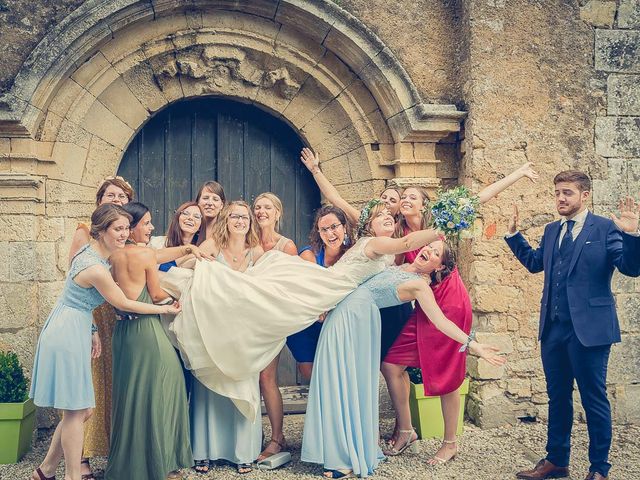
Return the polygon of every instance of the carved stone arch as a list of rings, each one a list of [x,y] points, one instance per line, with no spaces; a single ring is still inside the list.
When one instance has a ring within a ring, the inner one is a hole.
[[[293,126],[309,145],[320,152],[327,175],[351,201],[360,201],[374,194],[391,177],[436,184],[436,143],[458,132],[464,114],[451,105],[425,105],[409,77],[391,51],[360,21],[328,0],[178,1],[92,0],[82,5],[49,33],[31,53],[10,90],[0,101],[0,137],[11,137],[8,151],[1,152],[11,161],[12,171],[22,171],[46,178],[53,188],[47,188],[47,211],[53,211],[81,195],[88,206],[97,180],[116,171],[122,153],[139,128],[156,112],[173,102],[206,94],[233,97],[271,111]]]

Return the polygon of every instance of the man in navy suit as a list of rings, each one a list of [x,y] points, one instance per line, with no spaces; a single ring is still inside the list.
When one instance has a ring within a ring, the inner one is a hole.
[[[576,380],[587,418],[590,468],[586,480],[606,480],[611,466],[607,461],[611,442],[611,412],[606,390],[607,367],[611,344],[621,341],[619,325],[610,284],[614,268],[627,275],[636,277],[640,275],[640,246],[638,206],[630,197],[620,203],[620,219],[614,215],[609,219],[590,213],[587,208],[591,187],[590,179],[584,172],[570,170],[559,173],[554,179],[556,207],[563,219],[548,224],[537,249],[532,248],[522,234],[516,231],[518,216],[515,206],[506,241],[518,260],[533,274],[544,270],[544,287],[541,304],[539,336],[542,360],[547,385],[549,415],[546,450],[548,454],[532,469],[516,473],[517,478],[530,480],[567,477],[569,473],[570,439],[573,420],[573,385]]]

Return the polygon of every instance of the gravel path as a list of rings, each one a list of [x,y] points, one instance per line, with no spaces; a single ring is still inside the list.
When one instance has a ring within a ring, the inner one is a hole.
[[[514,473],[535,463],[543,455],[545,440],[545,425],[540,423],[521,423],[517,426],[483,430],[467,423],[460,444],[460,454],[453,462],[437,467],[429,467],[425,461],[437,448],[439,442],[435,440],[421,441],[419,454],[407,454],[390,459],[379,467],[374,478],[389,479],[461,479],[465,480],[496,479],[514,479]],[[191,480],[218,479],[318,479],[322,471],[320,466],[300,462],[299,458],[304,417],[300,415],[285,416],[285,432],[293,457],[291,464],[276,471],[254,471],[247,475],[239,476],[231,466],[217,466],[206,476],[201,476],[187,470],[183,471],[184,477]],[[640,480],[640,426],[615,426],[614,431],[611,479]],[[44,456],[48,444],[50,432],[40,433],[32,451],[18,464],[0,466],[0,480],[24,480],[30,478],[30,474]],[[587,434],[585,424],[575,424],[572,442],[573,450],[571,466],[572,479],[581,480],[586,476],[588,468],[587,455]],[[101,480],[106,459],[100,458],[92,461],[97,474],[96,479]],[[393,423],[391,419],[384,418],[381,426],[383,433],[390,433]],[[64,479],[62,467],[58,472],[58,479]],[[265,424],[265,432],[268,436],[269,427]]]

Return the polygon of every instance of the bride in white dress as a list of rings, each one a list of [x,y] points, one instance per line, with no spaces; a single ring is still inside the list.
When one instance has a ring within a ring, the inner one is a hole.
[[[162,279],[162,286],[180,300],[182,311],[175,319],[170,327],[187,366],[206,387],[231,399],[242,414],[253,422],[259,413],[260,395],[254,376],[265,368],[284,346],[286,337],[303,329],[317,320],[320,314],[330,310],[359,285],[384,269],[393,255],[417,249],[437,239],[439,233],[431,229],[414,232],[402,238],[391,238],[395,224],[391,218],[385,223],[381,213],[382,233],[376,238],[362,237],[333,267],[327,268],[275,251],[266,252],[254,266],[241,273],[215,262],[198,262],[193,270],[173,267]]]

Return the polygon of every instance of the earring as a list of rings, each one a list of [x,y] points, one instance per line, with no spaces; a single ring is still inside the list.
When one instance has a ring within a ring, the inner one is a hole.
[[[348,246],[350,242],[349,243],[349,239],[348,235],[345,234],[345,239],[344,237],[343,244],[344,246]]]

